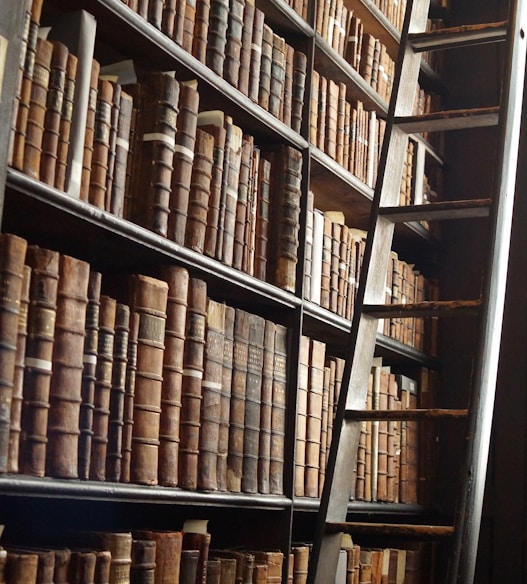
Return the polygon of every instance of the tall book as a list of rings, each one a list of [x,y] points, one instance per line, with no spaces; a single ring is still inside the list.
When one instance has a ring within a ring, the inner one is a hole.
[[[28,246],[26,263],[31,267],[30,301],[28,311],[28,334],[26,348],[22,416],[22,429],[20,451],[20,471],[25,474],[41,477],[45,475],[45,468],[50,385],[57,302],[59,271],[59,253],[36,246]]]
[[[222,77],[225,58],[225,51],[227,39],[227,30],[229,14],[229,0],[211,0],[206,55],[206,65],[217,74]]]
[[[291,121],[291,128],[296,132],[300,133],[302,124],[305,90],[307,71],[307,55],[300,51],[295,50],[293,58],[293,73],[292,96]]]
[[[24,265],[27,247],[27,240],[11,234],[0,234],[0,272],[1,276],[0,301],[2,308],[0,315],[1,362],[0,373],[0,472],[6,472],[8,467],[11,415],[12,401],[14,389],[17,358],[17,346],[19,334],[19,325],[24,277]],[[20,404],[20,399],[16,403],[17,409]]]
[[[258,103],[259,96],[260,76],[262,50],[262,46],[264,25],[264,20],[265,16],[263,11],[256,6],[254,13],[252,33],[252,42],[250,46],[250,70],[248,88],[248,97],[254,102]]]
[[[79,422],[83,365],[86,309],[88,302],[88,286],[90,267],[87,262],[65,255],[60,256],[56,320],[52,359],[53,370],[50,382],[50,392],[49,401],[50,405],[47,431],[48,443],[46,453],[46,475],[62,478],[77,478]]]
[[[243,12],[243,23],[240,56],[240,63],[237,88],[244,94],[248,96],[249,92],[249,83],[251,72],[251,59],[253,36],[253,32],[255,12],[255,4],[254,0],[245,0]]]
[[[280,109],[284,96],[285,73],[286,65],[286,44],[285,39],[277,34],[273,33],[271,67],[271,72],[269,90],[268,111],[276,117],[280,117]]]
[[[190,278],[188,291],[187,314],[185,329],[185,343],[183,357],[182,401],[180,423],[180,446],[178,468],[179,475],[178,482],[180,487],[193,490],[197,488],[200,420],[201,415],[202,387],[206,330],[207,286],[206,281],[196,278]]]
[[[309,386],[309,370],[310,348],[310,338],[302,334],[300,341],[299,355],[296,415],[295,459],[294,476],[294,492],[295,496],[301,497],[305,496],[306,452],[307,417]]]
[[[268,110],[269,106],[271,82],[272,54],[273,54],[273,40],[274,34],[270,26],[264,22],[263,24],[261,48],[260,73],[258,91],[258,96],[257,101],[260,106],[267,110]]]
[[[242,47],[242,38],[244,22],[243,23],[245,0],[229,0],[229,12],[226,36],[225,58],[223,69],[223,77],[236,88],[238,85],[241,53]]]
[[[193,44],[196,13],[196,0],[186,0],[183,21],[183,33],[181,45],[187,52],[191,53]]]
[[[106,458],[108,443],[108,425],[110,410],[110,397],[112,378],[117,303],[115,299],[103,294],[100,299],[99,324],[98,342],[93,405],[93,433],[90,460],[89,479],[103,481],[106,477]]]
[[[264,156],[260,156],[258,164],[258,183],[256,197],[256,216],[255,237],[254,268],[253,272],[255,276],[263,281],[267,281],[267,267],[269,244],[270,230],[270,226],[269,222],[270,218],[271,194],[271,171],[272,161]]]
[[[250,191],[252,187],[252,180],[254,144],[254,136],[243,133],[242,139],[237,201],[236,205],[233,252],[232,266],[237,269],[248,268],[243,264],[244,252],[248,244],[249,234],[246,228],[250,220],[250,211],[249,207],[250,199]]]
[[[225,304],[209,299],[207,309],[204,367],[202,386],[201,423],[199,440],[198,473],[197,488],[201,490],[217,490],[217,467],[221,405],[221,394],[223,370],[225,323]]]
[[[155,581],[156,553],[156,544],[155,540],[133,539],[132,542],[131,557],[132,561],[130,571],[130,584],[143,584]]]
[[[125,381],[125,390],[123,410],[122,456],[120,481],[126,483],[130,482],[131,478],[131,465],[132,437],[134,421],[134,399],[137,368],[137,357],[139,326],[140,315],[132,311],[130,312],[130,326],[127,356],[127,365]]]
[[[166,0],[164,4],[162,16],[161,29],[166,35],[180,45],[182,44],[183,30],[183,21],[185,0]]]
[[[194,30],[192,46],[192,55],[201,62],[206,64],[206,54],[208,34],[210,11],[210,0],[201,0],[196,3],[196,9]]]
[[[274,367],[273,388],[273,403],[271,417],[271,439],[270,462],[270,492],[273,494],[283,494],[284,449],[285,443],[286,411],[287,363],[287,349],[288,345],[287,332],[287,328],[277,323],[275,337]]]
[[[271,443],[272,421],[273,393],[274,359],[276,324],[269,320],[265,320],[263,347],[262,382],[261,387],[260,422],[257,477],[258,479],[258,492],[264,494],[269,493],[270,487],[269,483],[270,469]]]
[[[164,486],[176,486],[178,482],[178,462],[180,438],[179,432],[182,394],[183,361],[189,280],[189,274],[186,269],[178,266],[167,266],[163,268],[162,277],[168,285],[167,317],[165,335],[165,348],[163,366],[163,376],[161,402],[159,459],[159,483]]]
[[[164,0],[149,0],[148,3],[147,18],[148,22],[156,28],[160,30],[161,28]]]
[[[180,582],[180,566],[183,534],[179,531],[165,531],[139,530],[134,533],[134,537],[138,539],[147,539],[155,541],[155,567],[154,582],[160,582],[170,584]]]
[[[137,275],[132,278],[132,295],[131,310],[139,315],[136,375],[133,408],[132,444],[130,470],[130,481],[142,484],[158,484],[158,459],[162,377],[168,287],[167,283],[152,277]]]

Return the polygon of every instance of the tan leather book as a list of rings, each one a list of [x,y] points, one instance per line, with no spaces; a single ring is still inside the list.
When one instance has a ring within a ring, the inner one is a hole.
[[[100,68],[100,64],[98,60],[92,58],[90,72],[88,94],[88,101],[85,122],[85,128],[80,185],[80,189],[79,198],[84,201],[88,201],[89,197],[89,190],[94,143],[95,133],[95,125],[97,101],[98,83]]]
[[[108,425],[110,410],[110,394],[112,383],[112,374],[114,351],[116,312],[117,303],[115,299],[105,295],[101,295],[100,301],[98,343],[95,376],[93,407],[93,432],[90,461],[89,474],[89,479],[102,481],[106,480],[106,457],[108,445]]]
[[[180,445],[178,469],[179,473],[178,483],[182,488],[191,489],[197,489],[199,441],[199,435],[201,414],[202,386],[206,332],[207,286],[206,281],[196,278],[191,278],[189,283],[187,316],[185,328],[185,342],[183,360],[182,400],[180,423]]]
[[[168,284],[167,319],[165,333],[165,348],[163,366],[163,376],[161,402],[159,458],[159,484],[166,486],[178,486],[178,466],[180,435],[179,436],[183,369],[183,361],[189,280],[189,274],[186,269],[178,266],[164,266],[162,273],[162,277]]]
[[[201,63],[206,63],[206,54],[208,33],[210,12],[210,0],[201,0],[196,3],[196,9],[194,29],[191,54],[198,59]]]
[[[161,28],[164,0],[149,0],[148,2],[147,21],[160,31]]]
[[[271,76],[269,90],[269,98],[268,111],[276,117],[280,117],[280,110],[284,97],[284,91],[286,64],[286,43],[283,37],[273,32],[271,67]]]
[[[183,49],[190,53],[192,52],[192,46],[194,37],[194,33],[196,14],[196,0],[186,0],[184,12],[182,45]]]
[[[267,495],[270,491],[269,479],[270,469],[271,443],[272,419],[273,393],[274,359],[276,324],[269,320],[265,320],[264,331],[261,393],[259,435],[257,475],[258,492]]]
[[[293,83],[293,75],[294,49],[291,44],[286,43],[285,46],[284,80],[282,94],[278,115],[277,117],[285,124],[289,127],[291,127]]]
[[[272,71],[274,33],[270,26],[264,22],[262,32],[261,49],[260,72],[258,94],[257,100],[258,104],[266,110],[269,110]]]
[[[307,65],[307,55],[301,51],[295,50],[293,57],[292,89],[291,122],[290,124],[293,131],[300,133],[301,132],[304,107],[304,101],[306,85]]]
[[[326,126],[324,151],[332,158],[336,159],[337,133],[337,122],[338,104],[339,88],[338,83],[328,78],[326,108]]]
[[[319,472],[318,489],[319,495],[321,495],[325,479],[325,473],[327,464],[328,450],[328,428],[329,406],[329,395],[331,384],[331,368],[329,364],[330,359],[326,359],[324,366],[323,384],[322,391],[321,424],[319,462]]]
[[[221,584],[221,559],[215,559],[209,558],[207,562],[207,575],[206,584]]]
[[[131,556],[132,560],[130,572],[130,584],[153,584],[155,581],[156,555],[156,541],[152,539],[138,539],[134,538],[132,541]]]
[[[245,0],[243,11],[243,23],[240,54],[240,63],[237,87],[244,95],[248,96],[249,92],[249,83],[251,72],[251,57],[253,37],[253,33],[255,10],[255,5],[254,0]]]
[[[310,341],[309,337],[302,335],[300,341],[299,354],[298,377],[296,412],[295,462],[294,471],[294,492],[295,496],[301,497],[305,496],[306,447],[307,427],[307,414],[309,385],[309,365]]]
[[[183,534],[179,531],[155,531],[139,530],[133,533],[136,539],[149,539],[155,541],[156,545],[155,550],[155,573],[154,582],[160,582],[168,584],[178,584],[180,580],[181,556]]]
[[[284,555],[281,551],[254,551],[256,565],[265,565],[266,580],[267,584],[280,584],[282,581],[282,574]]]
[[[58,548],[54,550],[54,554],[55,558],[54,563],[54,570],[53,579],[55,584],[68,584],[69,580],[68,576],[70,560],[71,560],[71,550],[68,548]]]
[[[331,271],[332,230],[332,221],[328,216],[324,216],[323,223],[322,248],[321,275],[321,283],[320,306],[327,309],[330,309],[330,293]]]
[[[211,534],[205,531],[199,532],[183,531],[182,554],[182,558],[185,551],[192,550],[197,550],[198,554],[197,567],[194,581],[190,580],[190,584],[193,582],[196,584],[206,584],[207,574],[207,565],[209,554],[211,538]]]
[[[89,550],[72,550],[71,557],[69,564],[69,582],[76,584],[91,584],[95,582],[95,577],[96,561],[97,559],[95,551]]]
[[[132,560],[132,534],[126,531],[120,532],[111,532],[100,532],[99,536],[102,548],[110,551],[111,555],[110,573],[109,584],[115,584],[121,583],[128,584],[130,581],[130,575]]]
[[[243,266],[244,251],[248,242],[246,238],[246,226],[250,219],[249,208],[249,201],[250,197],[249,193],[252,183],[253,160],[254,146],[254,136],[244,133],[242,137],[241,154],[235,218],[232,267],[241,270]]]
[[[161,29],[166,35],[180,45],[182,44],[183,28],[183,21],[185,0],[168,0],[164,2],[162,18]]]
[[[114,178],[117,141],[117,137],[122,87],[118,82],[110,81],[111,86],[113,90],[110,108],[109,124],[107,144],[108,144],[105,182],[104,187],[104,209],[109,211],[112,195],[112,189]]]
[[[314,69],[311,73],[311,94],[309,116],[309,139],[310,143],[316,146],[318,145],[317,137],[318,135],[318,108],[320,85],[320,73]]]
[[[294,555],[293,578],[293,584],[304,584],[307,580],[307,576],[309,557],[309,547],[302,545],[295,545],[291,548]]]
[[[254,13],[252,32],[252,42],[250,48],[250,69],[248,89],[248,96],[253,102],[258,103],[259,97],[260,76],[261,68],[261,58],[262,54],[261,50],[262,46],[265,16],[263,11],[256,6]]]
[[[37,584],[38,556],[36,553],[13,551],[8,550],[5,569],[6,579],[7,582],[15,584]]]
[[[211,0],[209,19],[209,24],[206,53],[206,65],[214,72],[220,76],[223,76],[223,72],[225,57],[225,50],[227,39],[227,30],[229,14],[229,0]]]
[[[346,117],[345,113],[346,103],[346,86],[343,82],[339,82],[338,85],[337,114],[336,140],[335,159],[340,165],[345,166],[344,152],[346,137]]]
[[[161,394],[168,284],[158,279],[142,275],[132,276],[131,289],[132,298],[131,310],[139,315],[137,355],[137,363],[133,409],[132,445],[130,471],[130,481],[142,484],[158,484],[158,463],[159,431],[161,407]]]
[[[287,366],[287,328],[277,323],[275,337],[273,391],[271,421],[270,480],[270,493],[275,494],[283,494],[284,449],[285,443],[286,401]]]
[[[270,229],[269,221],[270,217],[271,193],[271,176],[272,160],[261,155],[259,159],[258,173],[257,200],[255,234],[254,268],[253,275],[263,281],[267,281],[267,269]]]
[[[180,245],[184,245],[189,202],[189,196],[194,164],[197,120],[199,103],[199,94],[196,88],[191,84],[181,84],[178,108],[176,143],[173,162],[174,168],[171,181],[170,208],[170,214],[168,220],[168,237]]]
[[[223,77],[236,88],[238,86],[241,50],[242,46],[243,18],[245,0],[229,0],[229,11],[226,36],[225,58],[223,68]]]

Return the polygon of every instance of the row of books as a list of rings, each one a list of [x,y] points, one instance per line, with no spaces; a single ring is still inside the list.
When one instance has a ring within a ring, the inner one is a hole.
[[[254,0],[208,0],[163,2],[159,0],[147,2],[126,3],[153,25],[244,94],[296,131],[300,129],[300,118],[291,121],[291,106],[293,95],[299,100],[302,90],[299,78],[305,79],[307,62],[305,53],[296,50],[290,45],[265,22],[264,12],[255,6]]]
[[[286,397],[287,329],[283,326],[208,297],[206,281],[190,276],[186,269],[167,265],[157,278],[140,275],[112,279],[90,269],[87,262],[27,243],[20,237],[2,233],[0,247],[4,288],[1,326],[3,361],[2,408],[0,422],[2,452],[0,458],[2,471],[70,479],[77,478],[175,486],[192,489],[282,494]]]

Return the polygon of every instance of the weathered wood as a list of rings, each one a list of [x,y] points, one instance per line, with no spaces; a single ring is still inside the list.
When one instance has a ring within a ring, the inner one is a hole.
[[[329,533],[348,533],[352,535],[366,534],[373,535],[381,535],[388,536],[395,535],[399,537],[415,537],[421,540],[429,538],[434,539],[448,537],[453,535],[455,531],[454,526],[436,525],[394,524],[384,523],[350,522],[335,522],[326,524],[326,531]]]
[[[455,27],[445,28],[423,33],[418,33],[409,35],[408,39],[415,51],[420,52],[462,47],[488,43],[505,41],[507,37],[507,21],[472,25],[463,25]]]
[[[377,318],[390,318],[397,317],[404,318],[427,317],[450,317],[471,314],[477,314],[481,304],[481,300],[449,300],[445,301],[428,301],[417,303],[399,304],[383,305],[385,304],[371,305],[365,305],[363,308],[364,313]]]
[[[394,123],[401,129],[409,133],[413,133],[447,131],[467,129],[478,127],[485,127],[497,125],[499,117],[499,106],[465,109],[436,112],[416,116],[398,117],[394,118]]]
[[[380,215],[390,218],[394,223],[398,223],[416,221],[426,221],[460,219],[483,217],[488,216],[491,203],[491,198],[482,199],[451,201],[443,201],[431,203],[426,203],[418,205],[398,206],[384,207],[379,210]]]
[[[395,410],[347,410],[345,415],[346,419],[359,421],[368,420],[422,420],[431,419],[435,420],[442,419],[463,419],[467,417],[468,413],[468,409],[436,409],[417,409]]]

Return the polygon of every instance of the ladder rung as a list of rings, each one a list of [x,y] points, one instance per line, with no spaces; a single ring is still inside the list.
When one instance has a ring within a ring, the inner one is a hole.
[[[464,109],[444,111],[414,116],[398,117],[394,118],[394,123],[400,128],[409,133],[419,133],[424,132],[456,130],[497,125],[499,114],[499,106]]]
[[[476,313],[481,304],[480,300],[452,300],[448,301],[426,301],[421,303],[365,305],[363,308],[364,313],[377,318],[390,318],[395,317],[410,318],[433,317],[446,317],[463,315]]]
[[[416,205],[385,207],[379,208],[379,214],[385,217],[388,217],[394,222],[426,221],[483,217],[489,216],[489,211],[491,200],[490,198],[482,199],[451,201],[446,201]]]
[[[505,41],[507,37],[507,21],[502,21],[494,23],[469,25],[463,25],[449,28],[445,28],[423,33],[409,34],[408,39],[414,50],[418,52],[455,48],[480,44]]]
[[[436,419],[459,419],[466,418],[468,414],[468,409],[439,409],[415,409],[393,410],[346,410],[345,414],[345,418],[349,420],[413,420]]]
[[[359,534],[384,535],[388,536],[392,535],[410,537],[416,537],[420,539],[430,538],[432,539],[445,537],[453,535],[454,531],[454,526],[434,525],[395,524],[358,522],[327,522],[325,529],[327,533],[348,533],[352,535]]]

